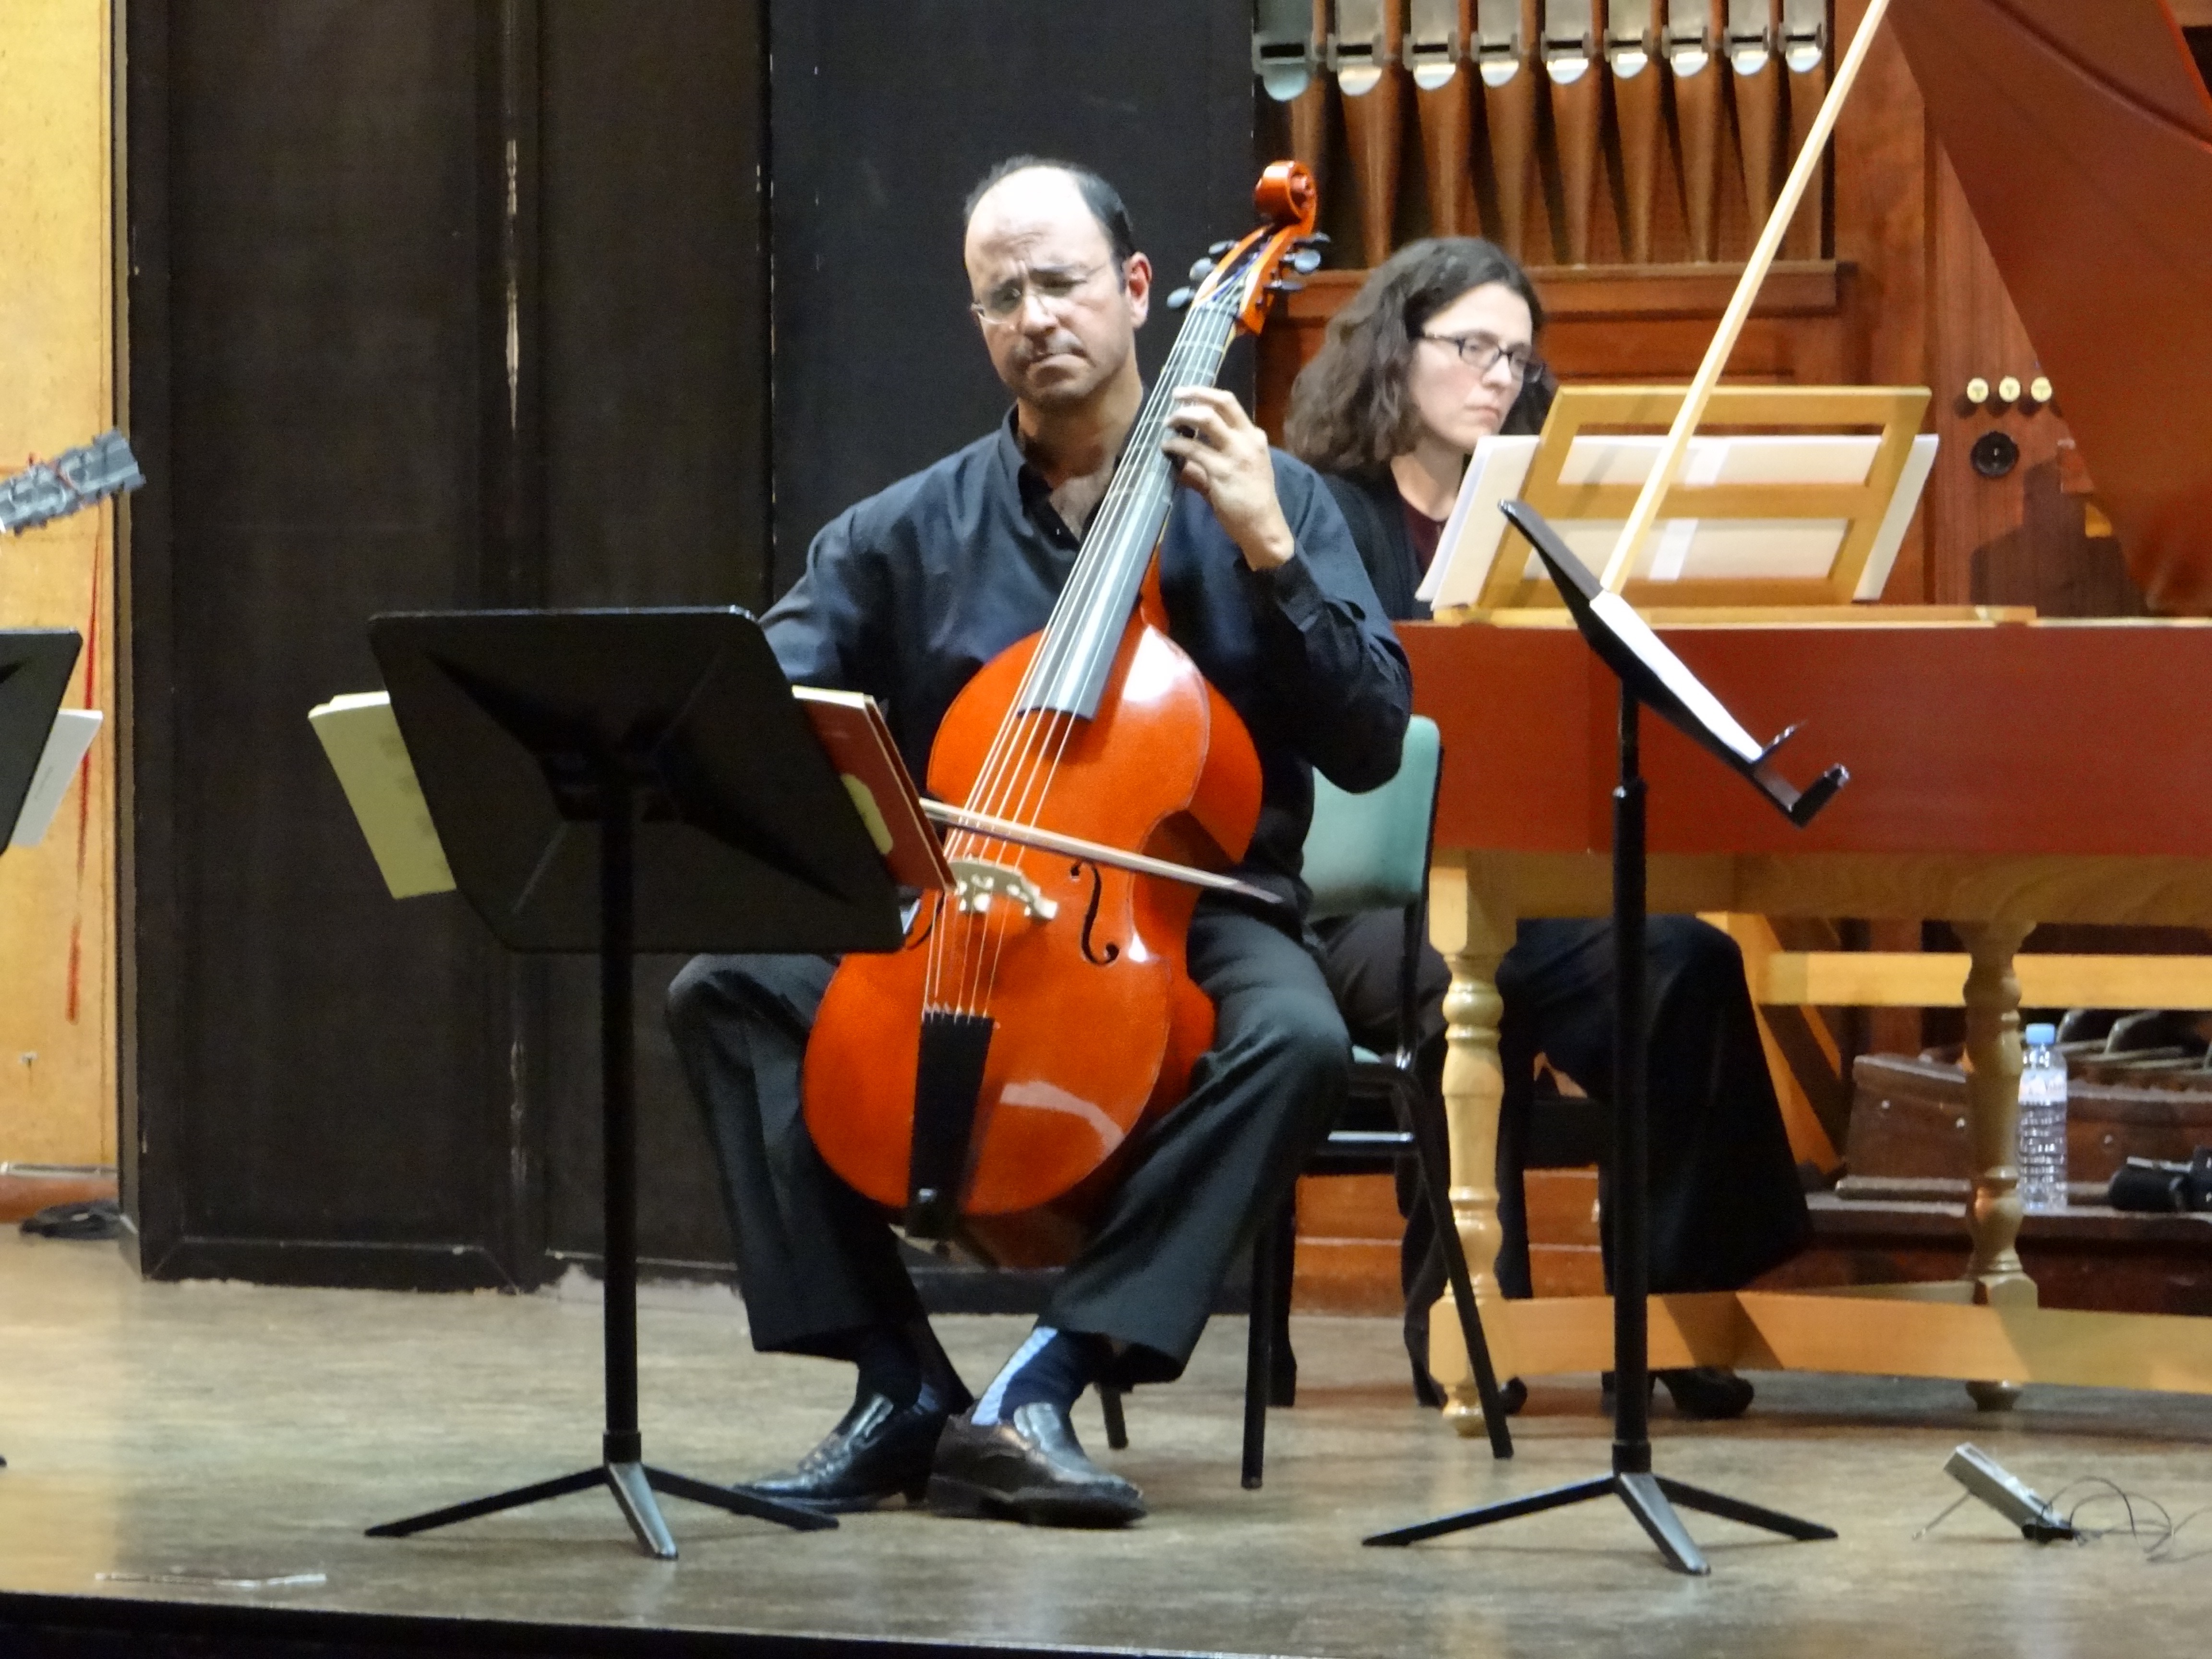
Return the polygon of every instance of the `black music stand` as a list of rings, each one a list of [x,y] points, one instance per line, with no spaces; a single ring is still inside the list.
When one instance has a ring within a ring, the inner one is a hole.
[[[1537,550],[1588,644],[1620,680],[1619,781],[1613,797],[1613,895],[1616,988],[1613,1182],[1608,1221],[1612,1230],[1616,1381],[1612,1473],[1368,1537],[1368,1546],[1398,1546],[1615,1494],[1622,1499],[1675,1571],[1701,1576],[1711,1569],[1674,1511],[1674,1504],[1803,1540],[1834,1538],[1832,1529],[1654,1474],[1650,1435],[1647,1054],[1645,785],[1639,771],[1639,710],[1646,705],[1744,777],[1796,826],[1807,825],[1849,779],[1844,768],[1832,767],[1801,793],[1770,768],[1771,758],[1797,727],[1760,746],[1620,597],[1608,593],[1538,514],[1522,502],[1507,502],[1502,511]]]
[[[604,1134],[605,1424],[600,1464],[574,1474],[370,1528],[369,1536],[403,1536],[606,1484],[647,1554],[673,1559],[678,1551],[653,1495],[656,1491],[805,1530],[835,1526],[832,1518],[740,1488],[714,1486],[643,1463],[636,1379],[636,1184],[632,1040],[634,952],[720,951],[821,952],[895,949],[902,939],[897,891],[848,794],[814,738],[757,623],[734,609],[407,613],[374,617],[368,635],[459,890],[504,945],[519,951],[597,953],[600,962]]]
[[[74,629],[0,629],[0,854],[9,847],[21,811],[43,756],[82,646],[82,638]]]
[[[0,853],[9,846],[20,815],[51,736],[82,646],[82,637],[74,629],[0,629]]]

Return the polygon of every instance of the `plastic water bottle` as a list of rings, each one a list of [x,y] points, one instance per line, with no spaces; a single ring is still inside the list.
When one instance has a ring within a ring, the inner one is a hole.
[[[2028,1024],[2024,1034],[2026,1048],[2019,1085],[2018,1155],[2021,1196],[2027,1210],[2045,1212],[2063,1209],[2067,1202],[2067,1069],[2056,1044],[2056,1027],[2048,1024]]]

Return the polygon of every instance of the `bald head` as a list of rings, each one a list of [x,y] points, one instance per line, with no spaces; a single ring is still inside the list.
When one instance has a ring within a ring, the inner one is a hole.
[[[1008,251],[1019,254],[1050,243],[1058,250],[1078,257],[1085,266],[1108,264],[1114,253],[1110,237],[1091,209],[1073,176],[1049,165],[1036,165],[1006,174],[978,193],[969,212],[963,252],[972,279],[978,274],[979,261]]]
[[[1071,180],[1111,243],[1115,258],[1123,261],[1138,251],[1127,210],[1117,190],[1105,179],[1091,168],[1076,163],[1023,153],[1006,159],[996,164],[969,192],[963,208],[963,229],[984,197],[1001,182],[1017,173],[1039,171],[1058,173]]]

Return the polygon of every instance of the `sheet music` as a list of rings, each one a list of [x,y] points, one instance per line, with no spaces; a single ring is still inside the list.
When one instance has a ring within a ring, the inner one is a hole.
[[[1915,438],[1896,490],[1884,518],[1854,599],[1867,602],[1879,600],[1917,507],[1936,456],[1939,439],[1936,434],[1923,434]]]
[[[1656,674],[1687,710],[1747,764],[1757,763],[1764,747],[1748,733],[1620,595],[1602,591],[1590,603],[1591,611]]]
[[[920,891],[950,890],[957,884],[942,846],[926,817],[916,787],[908,772],[878,706],[872,696],[832,689],[793,685],[793,693],[830,762],[835,766],[876,847],[896,882]]]
[[[337,777],[392,896],[400,899],[454,890],[455,883],[386,693],[343,694],[310,711],[309,720]]]
[[[1641,581],[1821,580],[1832,572],[1850,526],[1842,519],[1708,519],[1662,517],[1635,575]],[[1480,605],[1495,562],[1504,551],[1509,529],[1498,507],[1521,495],[1540,440],[1533,436],[1485,438],[1474,453],[1418,596],[1433,608]],[[1865,483],[1881,441],[1872,434],[1809,434],[1712,435],[1692,440],[1683,480],[1693,485],[1784,484],[1855,485]],[[1665,441],[1655,434],[1577,434],[1560,471],[1561,484],[1639,487]],[[1853,598],[1879,599],[1932,468],[1938,439],[1925,434],[1916,438]],[[1553,519],[1553,527],[1572,550],[1595,568],[1602,566],[1620,532],[1620,520]],[[1542,568],[1531,551],[1522,574],[1540,582]]]
[[[1475,602],[1507,528],[1498,505],[1518,495],[1540,440],[1535,435],[1492,436],[1480,441],[1471,457],[1460,490],[1438,541],[1437,553],[1417,590],[1417,599],[1432,606]]]
[[[104,714],[95,710],[62,710],[58,714],[17,815],[9,843],[12,847],[33,848],[41,842],[79,767],[104,721]]]

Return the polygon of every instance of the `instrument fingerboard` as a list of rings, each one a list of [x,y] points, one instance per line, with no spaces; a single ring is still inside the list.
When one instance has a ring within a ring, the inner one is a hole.
[[[1119,467],[1086,534],[1073,572],[1054,611],[1020,707],[1070,714],[1086,720],[1094,714],[1123,630],[1172,503],[1174,471],[1161,448],[1179,387],[1216,382],[1243,302],[1240,285],[1229,281],[1194,303],[1173,349],[1133,425]]]

